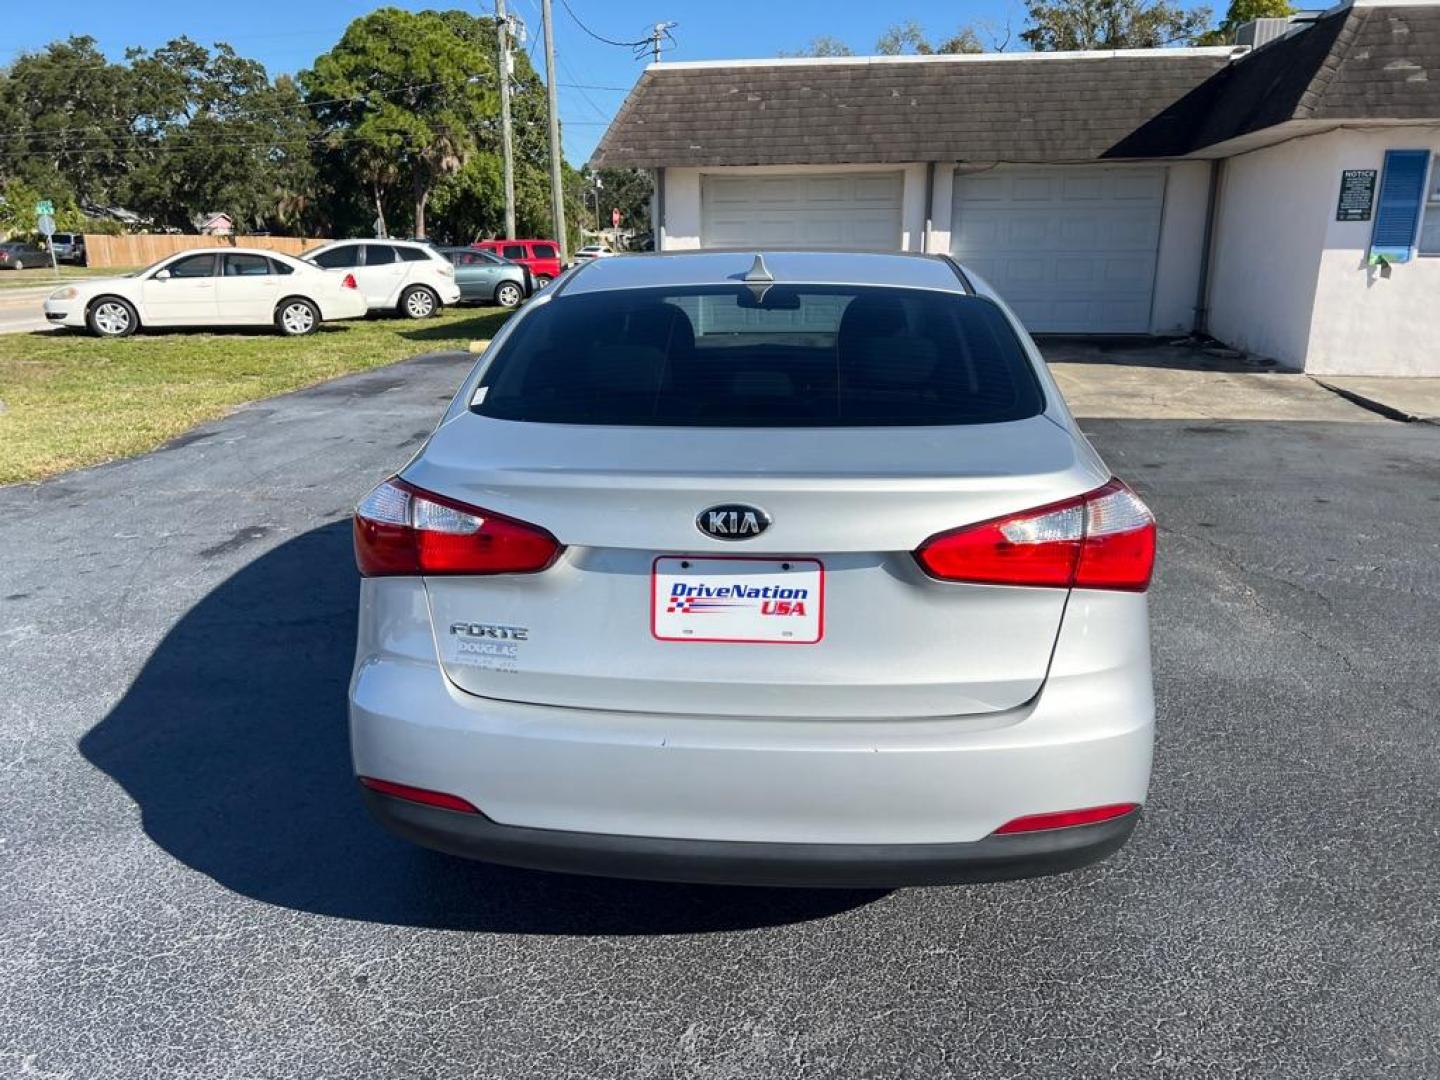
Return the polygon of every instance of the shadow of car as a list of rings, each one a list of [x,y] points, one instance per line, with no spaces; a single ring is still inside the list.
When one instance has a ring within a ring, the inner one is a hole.
[[[119,703],[79,742],[83,757],[117,781],[138,804],[147,835],[173,857],[241,895],[298,911],[388,924],[477,931],[608,935],[690,933],[777,925],[836,914],[883,896],[877,891],[754,889],[656,884],[557,875],[463,861],[415,847],[385,833],[365,812],[350,768],[345,701],[354,648],[358,590],[348,518],[319,527],[267,551],[219,585],[174,624]]]

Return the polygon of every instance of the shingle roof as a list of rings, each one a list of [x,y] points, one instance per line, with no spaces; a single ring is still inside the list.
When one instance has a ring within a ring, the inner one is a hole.
[[[658,65],[645,71],[591,157],[596,167],[998,161],[1028,163],[1181,155],[1289,120],[1440,119],[1440,5],[1345,8],[1231,63],[1223,50],[1141,51],[1072,56],[873,61],[857,60],[704,66]]]
[[[1346,121],[1351,120],[1440,118],[1440,5],[1352,7],[1321,18],[1305,29],[1298,29],[1240,59],[1115,146],[1111,156],[1155,156],[1185,153],[1292,120]]]
[[[922,62],[837,62],[693,67],[661,64],[646,70],[590,159],[596,167],[633,167],[816,163],[886,163],[937,160],[1044,162],[1093,159],[1226,65],[1224,50],[1186,51],[1181,53],[1125,52],[1078,57],[1010,57]]]

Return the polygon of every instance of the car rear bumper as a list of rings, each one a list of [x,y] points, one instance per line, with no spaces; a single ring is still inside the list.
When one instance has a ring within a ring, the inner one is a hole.
[[[460,286],[453,282],[446,282],[440,284],[438,289],[441,300],[445,305],[454,305],[460,301],[462,293]]]
[[[483,816],[433,807],[360,788],[371,814],[392,832],[415,843],[458,856],[521,867],[567,873],[676,882],[803,887],[881,888],[1001,881],[1070,871],[1104,858],[1122,847],[1137,825],[1139,810],[1102,823],[1024,834],[990,836],[974,842],[918,844],[839,844],[724,841],[624,836],[501,825]]]
[[[643,861],[684,847],[718,874],[745,866],[735,852],[760,853],[765,867],[793,853],[803,866],[872,864],[871,881],[904,871],[897,880],[953,880],[954,864],[970,864],[981,875],[1011,876],[1065,868],[1107,854],[1114,830],[1016,841],[991,836],[1012,819],[1035,814],[1146,802],[1154,728],[1145,596],[1119,593],[1072,593],[1044,687],[1031,701],[1004,711],[953,716],[809,717],[663,714],[528,704],[466,693],[445,677],[437,662],[424,584],[415,578],[371,578],[362,583],[360,633],[349,699],[352,755],[355,774],[460,797],[485,815],[480,822],[399,812],[406,834],[448,850],[508,861],[521,849],[529,866],[577,844],[581,855],[559,855],[555,868],[597,866],[596,845],[611,861],[604,873],[667,874],[663,863],[646,871]],[[1093,853],[1071,851],[1068,846],[1085,835],[1098,837]],[[427,841],[419,834],[438,824],[443,827]]]

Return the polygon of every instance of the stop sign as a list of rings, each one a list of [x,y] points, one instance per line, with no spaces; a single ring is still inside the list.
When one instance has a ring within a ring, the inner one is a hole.
[[[621,211],[617,208],[612,208],[612,212],[611,216],[612,226],[618,228],[621,221]]]

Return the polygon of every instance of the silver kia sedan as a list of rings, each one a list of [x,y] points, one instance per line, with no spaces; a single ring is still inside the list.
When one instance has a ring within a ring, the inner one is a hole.
[[[707,251],[589,260],[537,296],[491,343],[420,453],[361,501],[353,522],[362,598],[350,706],[354,766],[371,812],[400,836],[460,856],[556,871],[694,882],[880,887],[1006,879],[1069,870],[1115,852],[1134,830],[1149,781],[1154,721],[1147,602],[1156,542],[1153,515],[1082,436],[1022,325],[983,281],[946,257],[907,254]]]

